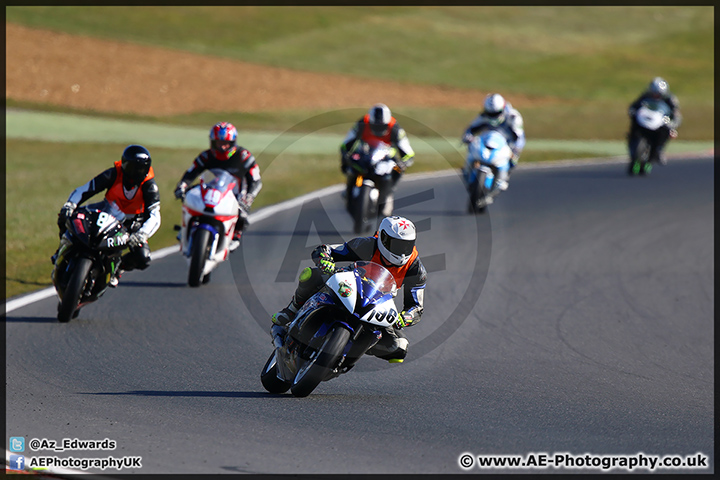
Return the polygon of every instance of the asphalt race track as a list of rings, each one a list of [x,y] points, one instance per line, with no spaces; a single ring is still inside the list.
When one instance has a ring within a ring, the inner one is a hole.
[[[519,169],[485,216],[466,214],[467,198],[457,175],[428,176],[400,181],[395,212],[416,222],[420,231],[418,248],[430,271],[422,323],[406,331],[411,342],[407,361],[399,366],[366,356],[351,373],[322,384],[306,399],[265,393],[259,373],[270,353],[269,314],[287,305],[300,269],[310,264],[309,251],[319,243],[352,238],[351,223],[336,192],[253,223],[238,250],[213,273],[211,283],[194,290],[186,286],[187,263],[178,253],[154,261],[148,271],[125,273],[120,284],[66,325],[55,322],[55,297],[7,313],[6,436],[45,439],[115,440],[118,446],[112,451],[25,452],[26,456],[41,455],[82,458],[142,456],[142,469],[123,473],[554,473],[554,467],[499,470],[460,467],[459,456],[543,454],[660,456],[705,454],[709,467],[693,470],[655,470],[660,473],[714,472],[714,166],[712,158],[675,160],[644,178],[626,176],[624,163],[603,163],[557,168]],[[178,222],[180,205],[167,199],[163,206],[163,222]]]

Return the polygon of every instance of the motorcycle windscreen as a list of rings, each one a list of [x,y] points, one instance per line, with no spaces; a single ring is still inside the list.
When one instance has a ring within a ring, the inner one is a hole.
[[[392,298],[397,290],[397,287],[394,279],[388,270],[381,266],[372,262],[356,262],[356,266],[354,271],[356,279],[356,287],[359,293],[358,298],[361,307],[365,307],[371,304],[375,304]]]

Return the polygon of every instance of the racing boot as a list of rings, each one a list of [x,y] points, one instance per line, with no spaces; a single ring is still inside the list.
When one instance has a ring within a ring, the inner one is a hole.
[[[382,330],[382,336],[377,343],[368,349],[366,353],[385,360],[390,363],[402,363],[406,357],[409,343],[405,335],[396,329],[387,327]]]
[[[65,246],[71,244],[71,241],[64,235],[63,234],[60,238],[60,242],[58,247],[54,254],[51,257],[51,262],[54,266],[55,265],[61,249]]]
[[[108,284],[110,287],[115,288],[118,286],[119,282],[120,279],[125,270],[122,269],[118,267],[115,271],[111,276],[109,281]]]
[[[271,328],[271,335],[274,345],[279,348],[284,344],[284,340],[287,334],[288,326],[294,319],[300,307],[295,302],[295,298],[293,295],[293,298],[287,307],[272,315],[271,319],[273,324]]]
[[[293,298],[287,307],[284,308],[280,311],[272,315],[271,319],[273,324],[284,327],[293,321],[300,307],[295,302],[294,296]]]
[[[246,210],[240,207],[239,211],[239,215],[233,234],[231,242],[230,241],[229,249],[231,252],[236,250],[240,245],[240,240],[242,236],[244,229],[249,223]]]
[[[230,253],[236,250],[240,245],[240,239],[242,235],[242,230],[240,230],[236,229],[233,234],[233,236],[228,248],[229,248]]]

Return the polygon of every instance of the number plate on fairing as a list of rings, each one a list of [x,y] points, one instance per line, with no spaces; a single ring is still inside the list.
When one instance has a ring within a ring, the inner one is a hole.
[[[397,320],[398,313],[392,300],[393,299],[388,299],[375,307],[364,315],[361,319],[363,321],[371,324],[385,327],[393,325]]]

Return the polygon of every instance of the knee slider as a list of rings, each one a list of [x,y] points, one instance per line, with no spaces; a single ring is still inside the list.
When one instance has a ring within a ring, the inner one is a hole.
[[[313,272],[311,267],[306,267],[301,273],[299,277],[299,281],[303,283],[306,282],[311,279]]]

